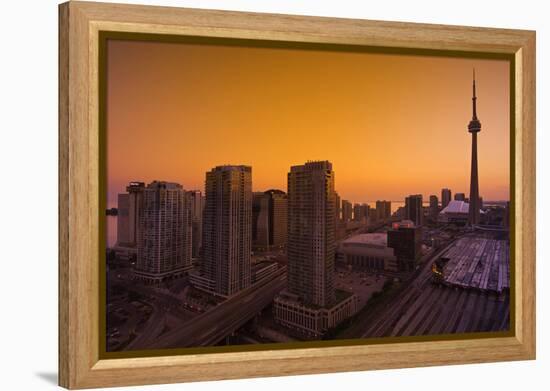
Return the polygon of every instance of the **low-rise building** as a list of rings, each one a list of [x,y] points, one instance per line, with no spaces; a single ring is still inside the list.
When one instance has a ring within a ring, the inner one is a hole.
[[[375,270],[398,271],[397,259],[392,248],[388,247],[387,242],[387,233],[369,233],[367,234],[361,234],[353,236],[343,241],[339,246],[337,250],[337,259],[357,269]]]
[[[335,304],[328,307],[313,306],[303,304],[299,296],[291,293],[285,290],[277,296],[274,302],[273,310],[275,318],[279,324],[312,337],[320,337],[329,330],[336,327],[339,323],[352,316],[357,312],[358,306],[358,300],[357,296],[349,292],[339,290],[335,290],[336,299]]]

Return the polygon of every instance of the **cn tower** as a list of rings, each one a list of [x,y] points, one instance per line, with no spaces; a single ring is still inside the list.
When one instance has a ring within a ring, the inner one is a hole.
[[[472,98],[473,114],[471,121],[469,122],[468,129],[472,136],[471,170],[470,194],[469,197],[469,225],[473,226],[479,224],[480,220],[480,202],[479,195],[478,172],[477,145],[477,135],[481,130],[481,124],[477,117],[476,102],[477,98],[476,95],[475,72],[474,69],[473,78],[473,96]]]

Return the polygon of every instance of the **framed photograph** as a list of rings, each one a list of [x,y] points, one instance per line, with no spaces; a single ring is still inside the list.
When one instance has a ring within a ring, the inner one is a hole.
[[[72,1],[59,6],[59,148],[59,279],[59,383],[66,388],[84,388],[533,359],[535,355],[535,32],[528,31],[96,3]]]

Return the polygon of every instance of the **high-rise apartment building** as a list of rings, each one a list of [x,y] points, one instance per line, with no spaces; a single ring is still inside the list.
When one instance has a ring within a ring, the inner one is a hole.
[[[318,161],[292,167],[288,175],[288,242],[287,246],[288,262],[288,288],[275,299],[274,310],[276,321],[286,326],[297,328],[306,333],[317,336],[355,313],[357,306],[357,297],[344,292],[337,301],[334,284],[334,269],[336,242],[335,237],[335,205],[334,174],[331,163],[327,161]]]
[[[465,193],[455,193],[454,198],[454,200],[459,201],[466,201]]]
[[[191,199],[189,195],[179,184],[166,182],[154,181],[142,190],[142,207],[140,212],[137,260],[135,271],[137,277],[153,283],[158,283],[165,279],[180,275],[191,267],[192,241]]]
[[[452,194],[450,189],[446,188],[445,188],[441,190],[442,209],[443,209],[448,205],[451,200],[451,198]]]
[[[146,185],[142,182],[130,182],[126,189],[127,193],[118,194],[117,232],[117,241],[116,246],[119,247],[136,248],[138,240],[139,222],[142,205],[142,195]]]
[[[249,286],[251,282],[252,205],[252,169],[248,166],[235,166],[228,165],[216,167],[206,173],[205,189],[206,199],[203,215],[203,224],[202,245],[203,259],[201,263],[202,280],[207,282],[203,287],[221,296],[230,296]]]
[[[270,247],[281,247],[286,245],[287,235],[287,196],[283,191],[272,189],[265,192],[258,192],[253,194],[252,235],[253,247],[260,249],[266,249]]]
[[[423,202],[422,195],[419,194],[415,195],[411,195],[405,198],[405,205],[406,219],[413,221],[416,226],[422,226],[423,222]]]
[[[287,248],[288,260],[288,287],[290,292],[299,295],[307,305],[328,306],[334,303],[334,262],[335,254],[334,221],[334,173],[332,169],[332,164],[326,161],[310,162],[300,166],[293,166],[288,176],[288,244]]]

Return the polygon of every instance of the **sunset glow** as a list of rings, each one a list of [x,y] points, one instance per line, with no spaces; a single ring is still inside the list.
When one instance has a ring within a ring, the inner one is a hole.
[[[476,70],[478,115],[482,125],[478,141],[480,194],[484,200],[509,200],[509,65],[508,61],[341,52],[126,41],[108,41],[107,165],[108,169],[108,207],[116,207],[116,194],[124,192],[128,182],[162,180],[178,182],[186,189],[204,190],[205,172],[220,164],[251,165],[253,191],[275,188],[286,190],[289,167],[311,160],[330,160],[335,172],[336,189],[342,198],[356,203],[380,199],[401,200],[409,194],[438,195],[443,187],[469,194],[471,136],[466,129],[472,114],[472,67]]]

